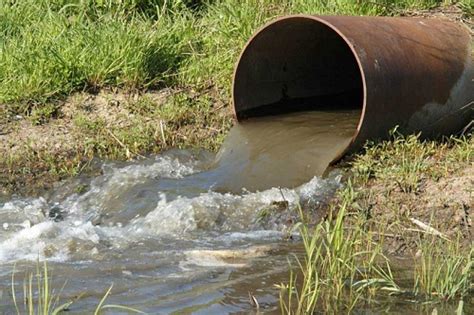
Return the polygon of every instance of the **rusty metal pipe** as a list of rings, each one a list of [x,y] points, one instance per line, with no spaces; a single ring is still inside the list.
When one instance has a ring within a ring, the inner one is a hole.
[[[459,24],[439,19],[413,18],[293,15],[277,19],[260,29],[247,43],[237,63],[233,81],[233,106],[237,120],[255,116],[268,115],[291,111],[317,109],[359,108],[361,112],[360,121],[350,144],[334,161],[348,152],[357,150],[368,140],[379,140],[387,137],[390,129],[397,125],[402,133],[421,132],[423,137],[432,137],[457,132],[473,119],[474,99],[474,77],[473,52],[469,31]]]

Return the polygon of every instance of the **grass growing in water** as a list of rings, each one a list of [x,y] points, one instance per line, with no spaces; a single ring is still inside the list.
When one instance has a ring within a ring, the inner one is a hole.
[[[354,199],[354,193],[349,183],[348,188],[342,192],[344,200],[339,208],[332,211],[328,217],[332,217],[333,211],[337,210],[334,220],[327,220],[311,228],[304,221],[304,213],[300,213],[304,223],[299,224],[298,228],[303,241],[304,253],[303,261],[296,257],[298,267],[296,272],[291,271],[289,285],[280,284],[280,305],[283,312],[289,314],[313,314],[316,308],[322,309],[326,312],[349,312],[355,307],[360,299],[369,298],[379,291],[399,292],[400,289],[394,280],[388,260],[382,253],[382,243],[380,239],[376,241],[373,234],[369,231],[364,230],[362,224],[349,229],[345,224],[346,217],[351,215],[348,211],[348,207]]]
[[[288,284],[280,284],[280,307],[284,314],[312,314],[317,310],[331,313],[348,312],[363,305],[379,305],[378,299],[384,299],[391,295],[414,296],[413,302],[438,304],[446,302],[459,301],[457,313],[462,314],[464,299],[474,288],[474,249],[467,250],[461,247],[459,240],[446,244],[446,241],[436,236],[432,236],[420,242],[420,254],[414,258],[413,283],[412,289],[398,283],[398,273],[392,271],[390,259],[383,254],[383,239],[379,238],[380,233],[372,233],[363,229],[361,225],[347,226],[343,221],[352,214],[347,212],[347,204],[342,204],[334,221],[326,221],[313,228],[304,223],[297,226],[303,241],[304,252],[302,260],[296,257],[298,269],[291,270]]]
[[[419,259],[416,259],[414,277],[414,287],[413,291],[417,294],[424,295],[428,300],[432,299],[451,300],[457,297],[462,298],[468,295],[469,291],[474,289],[474,248],[469,249],[461,248],[458,241],[447,241],[435,236],[430,236],[420,241]]]
[[[13,271],[11,282],[12,297],[15,310],[17,314],[42,315],[54,315],[68,311],[71,305],[81,298],[81,295],[73,300],[60,304],[61,295],[67,283],[66,281],[57,293],[51,285],[51,276],[46,261],[43,262],[43,267],[38,260],[36,267],[36,274],[30,273],[24,278],[23,285],[23,299],[22,304],[17,298],[15,283],[15,267]],[[113,286],[112,284],[99,302],[93,314],[98,315],[104,310],[111,309],[133,313],[146,314],[138,310],[127,306],[111,304],[104,304],[111,293]]]

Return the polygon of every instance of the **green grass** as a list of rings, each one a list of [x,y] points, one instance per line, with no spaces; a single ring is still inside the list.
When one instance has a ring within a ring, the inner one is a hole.
[[[474,2],[471,0],[462,0],[458,2],[461,9],[462,9],[465,17],[468,18],[472,18],[473,15],[474,17]]]
[[[401,135],[396,128],[391,131],[391,139],[377,144],[368,144],[365,148],[364,154],[360,155],[352,162],[353,170],[358,181],[365,183],[370,179],[376,179],[391,183],[390,186],[399,189],[404,192],[416,192],[424,179],[428,178],[432,178],[436,179],[456,170],[456,166],[471,162],[473,158],[473,149],[474,141],[471,135],[465,135],[458,137],[452,137],[437,141],[429,140],[422,141],[419,134],[406,136]]]
[[[58,290],[52,286],[52,277],[46,261],[41,264],[38,260],[35,273],[31,272],[26,275],[23,281],[23,298],[21,302],[17,298],[17,290],[15,284],[15,268],[12,273],[11,286],[11,292],[13,305],[17,314],[42,315],[57,315],[68,311],[71,306],[81,298],[81,294],[74,299],[61,303],[62,298],[61,295],[67,283],[67,282]],[[146,314],[136,309],[121,305],[109,304],[105,304],[106,300],[110,296],[113,286],[112,284],[98,303],[93,315],[99,315],[103,311],[109,309],[120,311],[124,311],[128,313],[135,313]]]
[[[383,142],[377,145],[367,147],[366,154],[362,156],[355,164],[355,169],[361,177],[367,180],[372,177],[378,178],[395,184],[404,192],[412,192],[416,191],[423,175],[435,160],[431,159],[439,149],[437,144],[433,141],[423,143],[419,141],[419,135],[412,135],[405,138],[395,130],[392,133],[392,140]]]
[[[421,240],[419,245],[420,249],[420,257],[416,260],[414,276],[414,286],[413,290],[417,295],[422,295],[428,300],[432,299],[451,300],[455,298],[462,298],[468,295],[470,290],[474,289],[474,248],[468,249],[459,247],[459,241],[448,242],[437,237],[432,236]]]
[[[355,213],[349,213],[348,209],[354,201],[355,196],[350,183],[341,193],[342,202],[339,207],[333,208],[329,215],[330,219],[322,222],[311,228],[304,218],[304,214],[300,212],[303,221],[297,226],[303,241],[304,252],[303,259],[296,257],[297,267],[296,272],[291,271],[289,283],[280,285],[280,307],[285,314],[311,314],[318,310],[327,313],[348,313],[356,307],[361,300],[367,301],[381,291],[386,292],[397,293],[402,292],[393,277],[389,262],[382,252],[383,239],[377,238],[375,233],[365,229],[359,216],[357,224],[350,227],[345,222]]]
[[[24,0],[20,1],[1,1],[0,6],[0,94],[0,103],[6,104],[10,113],[29,113],[35,108],[76,91],[88,90],[93,91],[106,87],[119,87],[125,89],[154,89],[166,86],[190,85],[199,88],[215,83],[222,89],[228,89],[234,63],[245,42],[257,28],[276,16],[292,13],[369,15],[395,15],[406,9],[430,8],[446,2],[437,0],[362,1],[352,0],[285,1],[281,0],[244,0],[235,5],[235,1],[227,0],[204,1],[122,0]],[[469,2],[464,1],[463,7],[472,8]]]
[[[28,113],[34,105],[45,103],[52,98],[63,96],[78,90],[96,90],[106,86],[129,88],[145,88],[171,82],[170,76],[188,51],[187,44],[193,34],[191,19],[186,18],[187,11],[175,14],[163,12],[158,19],[154,20],[141,15],[137,12],[128,15],[128,10],[121,11],[104,9],[100,6],[91,4],[86,8],[72,9],[74,5],[60,6],[61,1],[27,1],[16,1],[13,5],[6,1],[0,3],[0,18],[2,25],[2,39],[0,49],[0,76],[2,80],[0,87],[0,103],[10,104],[13,112]]]

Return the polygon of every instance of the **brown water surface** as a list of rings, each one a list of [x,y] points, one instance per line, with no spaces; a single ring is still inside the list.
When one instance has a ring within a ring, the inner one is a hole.
[[[360,110],[310,111],[292,113],[284,115],[250,119],[235,125],[231,130],[217,156],[216,167],[215,188],[219,190],[238,192],[244,188],[250,191],[262,190],[274,187],[282,187],[293,188],[307,182],[315,176],[322,176],[331,161],[342,153],[349,144],[358,124],[360,117]]]

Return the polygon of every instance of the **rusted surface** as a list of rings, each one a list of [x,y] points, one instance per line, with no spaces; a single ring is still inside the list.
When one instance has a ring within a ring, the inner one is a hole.
[[[368,139],[375,140],[385,138],[391,128],[398,125],[400,131],[405,133],[421,131],[423,136],[430,137],[456,132],[473,119],[474,99],[474,72],[471,39],[468,30],[455,23],[438,19],[414,18],[329,16],[314,16],[298,15],[281,18],[266,25],[251,38],[242,52],[235,71],[233,86],[233,99],[236,118],[241,120],[251,116],[266,115],[289,111],[316,109],[361,108],[361,118],[351,143],[338,158],[346,152],[358,149]]]

